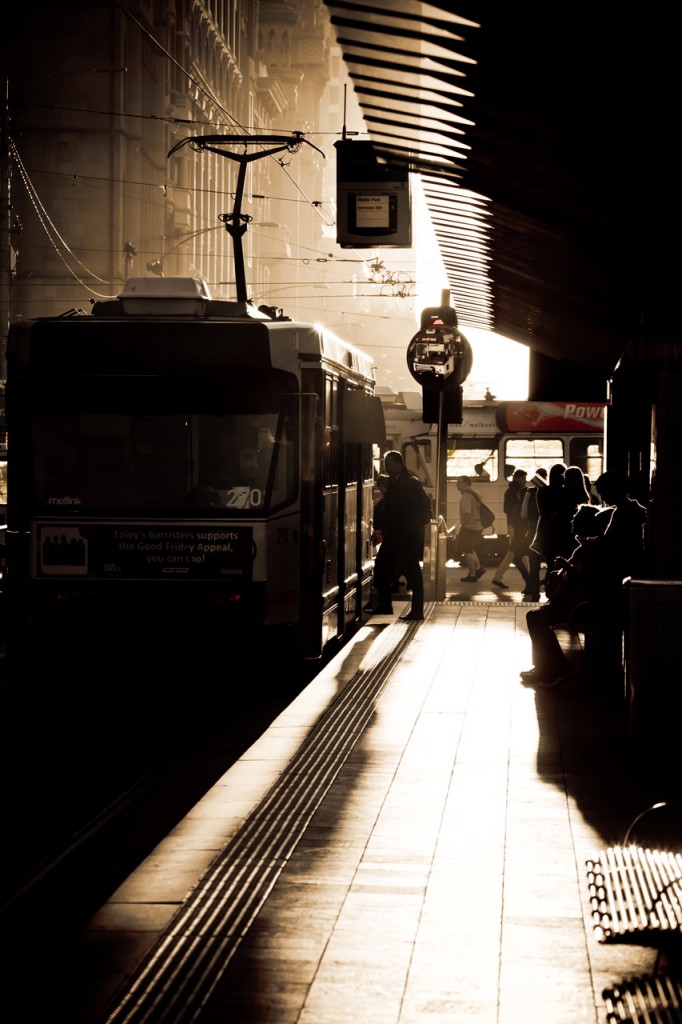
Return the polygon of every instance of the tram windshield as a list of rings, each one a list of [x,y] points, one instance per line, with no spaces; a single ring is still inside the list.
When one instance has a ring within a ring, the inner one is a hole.
[[[271,509],[292,500],[297,490],[295,403],[287,401],[282,408],[254,409],[253,403],[227,414],[158,412],[146,416],[114,412],[42,413],[33,417],[33,446],[36,504],[42,512],[96,513],[157,508],[183,514],[202,512],[240,516]]]

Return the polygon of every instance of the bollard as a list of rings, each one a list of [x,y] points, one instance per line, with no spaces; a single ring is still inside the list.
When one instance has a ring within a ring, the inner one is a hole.
[[[433,520],[425,526],[425,539],[423,564],[424,598],[426,602],[445,600],[446,580],[446,556],[447,534],[442,516],[439,521]]]

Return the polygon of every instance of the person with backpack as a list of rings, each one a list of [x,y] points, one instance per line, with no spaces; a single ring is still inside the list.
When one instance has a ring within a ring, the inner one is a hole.
[[[384,458],[384,465],[389,481],[383,502],[382,541],[374,565],[374,580],[378,597],[377,614],[392,614],[391,583],[395,566],[399,560],[412,596],[410,612],[400,618],[404,621],[421,621],[424,617],[424,592],[421,562],[424,553],[425,527],[432,517],[431,503],[418,478],[407,470],[400,452],[388,451]]]
[[[485,573],[480,561],[478,553],[484,527],[481,517],[482,512],[481,508],[482,504],[481,498],[471,485],[471,479],[467,476],[460,476],[457,481],[457,487],[460,493],[460,526],[457,538],[456,553],[461,565],[468,570],[467,576],[461,578],[463,582],[473,583],[478,581]]]

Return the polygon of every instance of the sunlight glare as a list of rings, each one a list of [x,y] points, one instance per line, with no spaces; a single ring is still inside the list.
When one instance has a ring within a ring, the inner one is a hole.
[[[473,367],[463,386],[464,399],[484,399],[487,389],[500,400],[527,400],[529,384],[529,348],[490,330],[468,325],[460,320],[459,328],[471,345],[473,352]],[[419,179],[415,177],[413,195],[413,221],[415,232],[415,247],[417,254],[417,309],[440,305],[444,290],[449,294],[449,285],[427,205]],[[457,308],[457,295],[450,294],[450,304]]]
[[[487,389],[500,400],[527,400],[529,384],[529,351],[528,347],[492,332],[462,326],[462,332],[469,341],[473,350],[473,366],[468,378],[463,384],[464,398],[483,398]]]

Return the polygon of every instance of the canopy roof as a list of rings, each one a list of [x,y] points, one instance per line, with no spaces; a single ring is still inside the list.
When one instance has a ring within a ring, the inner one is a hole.
[[[673,147],[674,29],[669,12],[656,2],[639,12],[593,3],[558,5],[532,0],[519,4],[464,1],[423,3],[412,0],[393,0],[379,6],[367,0],[326,2],[377,156],[421,175],[460,324],[488,327],[540,353],[606,379],[643,319],[666,326],[671,315],[677,323],[676,272],[672,255],[679,216]]]

